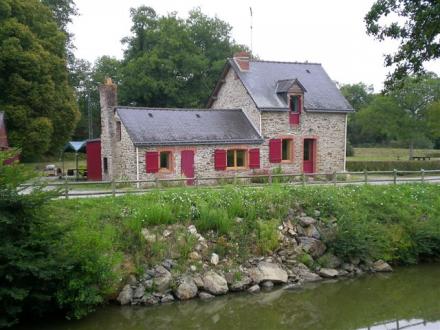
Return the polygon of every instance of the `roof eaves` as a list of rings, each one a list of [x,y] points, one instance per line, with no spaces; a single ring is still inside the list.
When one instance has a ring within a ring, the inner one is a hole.
[[[354,109],[304,109],[308,112],[313,112],[330,113],[347,113],[354,112]]]
[[[226,144],[260,144],[264,142],[264,138],[260,138],[256,139],[242,139],[220,140],[202,140],[180,141],[171,141],[149,142],[133,142],[136,147],[160,146],[187,145],[210,145],[221,144],[219,145]]]

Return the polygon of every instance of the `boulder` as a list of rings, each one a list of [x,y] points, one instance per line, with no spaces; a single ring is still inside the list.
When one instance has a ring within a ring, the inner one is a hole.
[[[271,281],[265,281],[260,284],[262,288],[263,287],[265,289],[272,289],[274,285],[275,284]]]
[[[253,282],[257,284],[264,281],[271,281],[275,283],[287,283],[288,277],[287,272],[278,265],[270,262],[262,261],[257,266],[250,270],[249,274]]]
[[[338,268],[340,267],[342,263],[341,259],[340,259],[331,253],[328,252],[318,259],[318,263],[320,263],[320,265],[326,268]]]
[[[240,279],[240,280],[233,281],[231,285],[230,286],[230,290],[233,291],[242,291],[246,289],[252,282],[251,278],[246,275],[242,275],[242,276]]]
[[[256,284],[252,286],[247,290],[249,293],[256,293],[260,291],[260,286],[258,284]]]
[[[222,276],[213,271],[209,271],[203,275],[203,288],[210,293],[215,295],[219,295],[224,294],[228,292],[228,288],[226,279]]]
[[[219,257],[216,253],[212,253],[211,258],[210,260],[211,264],[216,265],[219,263]]]
[[[307,216],[302,216],[300,217],[299,217],[298,221],[301,226],[306,227],[310,225],[312,225],[316,223],[316,220],[314,218]]]
[[[176,296],[179,300],[186,300],[194,298],[197,295],[198,289],[193,279],[189,276],[184,276],[186,277],[183,277],[180,283],[177,287],[174,292]]]
[[[320,234],[316,227],[314,225],[310,225],[306,227],[298,227],[298,234],[301,236],[312,237],[310,238],[320,239]]]
[[[165,267],[161,266],[157,266],[155,269],[155,276],[153,281],[155,286],[156,290],[157,291],[162,293],[167,291],[169,289],[172,278],[171,274]]]
[[[188,228],[188,232],[193,235],[196,235],[197,234],[197,230],[195,226],[194,225],[190,225]]]
[[[318,258],[324,254],[326,250],[326,246],[319,240],[314,238],[308,237],[300,237],[299,239],[303,250],[314,258]]]
[[[291,269],[292,273],[298,277],[301,281],[306,282],[314,282],[318,281],[322,279],[319,275],[312,272],[308,269],[308,267],[301,263],[299,263]]]
[[[128,284],[124,286],[122,290],[118,296],[117,300],[121,305],[125,305],[130,304],[133,298],[133,291],[132,287]]]
[[[392,272],[393,270],[391,266],[389,264],[382,260],[377,260],[379,261],[374,262],[372,266],[372,269],[377,272]]]
[[[160,302],[160,298],[152,294],[147,294],[142,298],[142,302],[145,304],[150,305],[158,304]]]
[[[333,278],[337,277],[339,273],[336,269],[326,268],[321,268],[318,272],[318,273],[321,277],[328,278]]]
[[[215,296],[209,293],[205,292],[199,292],[199,298],[203,300],[205,300],[215,298]]]
[[[145,287],[143,285],[139,285],[134,291],[133,298],[136,299],[140,299],[144,296],[145,292]]]
[[[161,303],[165,303],[174,301],[175,300],[172,294],[167,294],[163,296],[160,300]]]
[[[203,288],[203,279],[198,275],[197,275],[193,277],[193,280],[196,285],[199,289],[202,288]]]

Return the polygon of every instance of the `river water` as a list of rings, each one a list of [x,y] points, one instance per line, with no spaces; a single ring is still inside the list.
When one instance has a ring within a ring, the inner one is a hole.
[[[26,327],[26,329],[59,330],[93,330],[97,329],[120,330],[165,329],[201,329],[205,330],[258,329],[270,330],[275,329],[311,329],[316,330],[377,329],[433,329],[440,330],[440,265],[424,265],[411,267],[401,267],[391,274],[381,274],[367,275],[360,278],[336,281],[329,281],[306,285],[302,289],[290,290],[278,289],[253,295],[245,293],[231,294],[208,301],[195,300],[150,307],[125,307],[111,306],[103,307],[93,314],[80,321],[57,321]]]

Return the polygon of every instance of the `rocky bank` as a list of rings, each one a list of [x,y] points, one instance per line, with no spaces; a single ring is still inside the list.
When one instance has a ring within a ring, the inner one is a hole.
[[[304,283],[329,279],[358,276],[370,272],[387,272],[392,271],[391,266],[382,260],[361,262],[357,259],[345,261],[330,253],[321,238],[325,226],[319,222],[319,211],[315,211],[315,216],[311,217],[304,214],[296,214],[292,209],[286,218],[278,228],[279,247],[271,255],[250,257],[244,262],[238,263],[210,251],[211,240],[200,234],[194,224],[183,229],[198,242],[194,246],[194,250],[188,253],[188,261],[183,268],[177,259],[168,258],[153,267],[147,267],[141,276],[130,275],[118,296],[117,301],[122,305],[151,305],[170,302],[176,300],[187,300],[196,298],[209,299],[232,292],[246,291],[254,293],[281,285],[291,288],[300,286]],[[142,235],[147,242],[155,242],[159,240],[172,240],[176,226],[170,226],[159,235],[154,234],[146,228],[142,230]]]

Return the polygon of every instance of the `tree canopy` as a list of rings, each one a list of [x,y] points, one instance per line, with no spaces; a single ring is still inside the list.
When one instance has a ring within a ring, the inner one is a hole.
[[[9,138],[12,145],[22,148],[22,156],[26,159],[35,158],[50,150],[57,151],[69,139],[78,119],[78,113],[73,91],[68,82],[68,75],[66,65],[66,55],[65,34],[58,27],[49,9],[38,0],[0,0],[0,108],[5,111],[9,130]]]
[[[373,5],[365,17],[367,33],[382,41],[386,39],[392,39],[397,40],[401,43],[396,53],[386,55],[385,60],[385,65],[389,67],[395,66],[394,72],[389,75],[385,85],[386,88],[391,89],[395,84],[400,82],[407,76],[411,74],[425,74],[424,63],[430,60],[436,59],[440,57],[440,2],[433,0],[377,0]],[[383,21],[391,21],[387,24]]]

